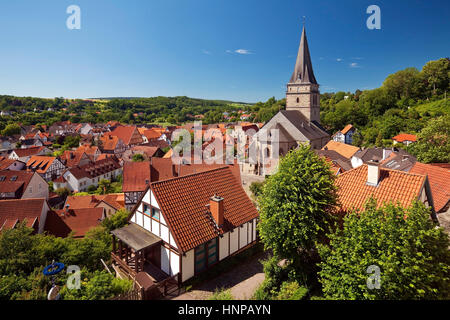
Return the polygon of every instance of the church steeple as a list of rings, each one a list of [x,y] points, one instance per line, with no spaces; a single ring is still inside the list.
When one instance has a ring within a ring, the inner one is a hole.
[[[290,80],[287,85],[286,100],[286,110],[295,110],[300,112],[308,121],[320,123],[320,97],[319,86],[314,75],[311,60],[306,34],[305,28],[303,28],[299,49],[294,71]]]
[[[303,27],[300,44],[294,71],[290,80],[290,83],[300,82],[301,83],[310,83],[317,84],[313,71],[309,49],[306,34],[305,27]]]

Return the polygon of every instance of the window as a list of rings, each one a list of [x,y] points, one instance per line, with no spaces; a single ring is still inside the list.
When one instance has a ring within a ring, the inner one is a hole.
[[[18,177],[17,176],[13,176],[13,178],[12,176],[10,180],[12,181],[16,181]]]
[[[152,208],[152,218],[159,221],[160,218],[159,217],[160,213],[158,212],[160,211],[154,208]]]
[[[6,177],[5,176],[1,176],[0,178],[0,182],[1,182],[5,181]]]
[[[150,213],[149,206],[147,204],[143,204],[143,210],[145,214],[150,215]]]

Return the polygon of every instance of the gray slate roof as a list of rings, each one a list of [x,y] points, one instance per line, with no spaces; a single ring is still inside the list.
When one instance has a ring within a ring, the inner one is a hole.
[[[313,71],[309,49],[306,34],[305,28],[303,28],[299,49],[295,67],[293,74],[290,80],[290,83],[310,83],[317,84]]]
[[[327,157],[333,161],[334,161],[341,167],[346,171],[350,170],[353,168],[350,160],[346,158],[337,152],[333,150],[313,150],[320,156],[322,156]]]
[[[310,140],[313,140],[326,137],[329,137],[329,134],[324,130],[322,126],[315,121],[311,122],[298,110],[281,110],[280,113],[288,119],[290,123],[294,125],[302,134]]]

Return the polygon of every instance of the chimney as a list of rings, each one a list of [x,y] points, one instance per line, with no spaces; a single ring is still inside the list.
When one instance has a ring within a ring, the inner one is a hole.
[[[373,186],[377,186],[379,182],[380,176],[380,170],[378,161],[374,160],[372,160],[367,163],[368,168],[367,181],[367,185]]]
[[[219,228],[223,226],[224,220],[224,199],[216,195],[214,195],[210,200],[210,211],[215,221]]]

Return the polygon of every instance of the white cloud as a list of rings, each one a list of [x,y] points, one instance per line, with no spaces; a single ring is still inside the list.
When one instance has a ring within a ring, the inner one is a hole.
[[[343,61],[343,59],[341,58],[337,58],[336,61],[339,62]]]
[[[211,55],[212,53],[210,51],[206,50],[202,50],[203,55],[204,54]]]
[[[253,53],[249,50],[245,49],[237,49],[236,51],[235,49],[235,53],[246,55],[248,54],[252,54]]]
[[[352,63],[350,63],[350,67],[353,68],[359,68],[360,66],[358,63],[354,62]]]

